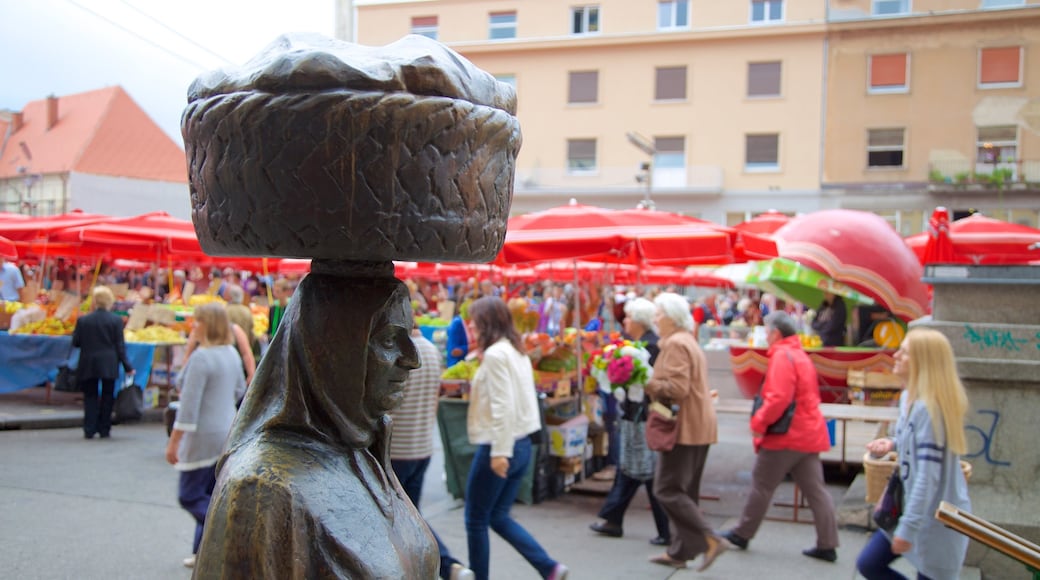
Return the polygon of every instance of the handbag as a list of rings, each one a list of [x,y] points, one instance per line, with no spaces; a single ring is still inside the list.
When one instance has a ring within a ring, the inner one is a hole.
[[[134,384],[129,384],[121,389],[115,399],[113,410],[113,423],[115,424],[138,421],[143,417],[144,411],[143,393],[142,388]]]
[[[58,372],[54,384],[55,391],[70,392],[79,392],[79,388],[75,371],[76,370],[71,368],[65,363],[58,365]]]
[[[874,521],[880,529],[892,533],[896,527],[903,512],[903,484],[898,466],[891,475],[880,500],[873,514]]]
[[[766,434],[786,434],[791,426],[796,407],[796,400],[793,398],[791,402],[780,417],[772,424],[767,427]],[[751,415],[753,417],[763,404],[763,399],[761,395],[761,386],[759,393],[755,395],[752,406]],[[790,353],[785,350],[788,360],[793,363]],[[796,386],[794,397],[798,395]]]
[[[666,406],[658,402],[654,402],[649,405],[645,430],[646,445],[653,451],[664,452],[671,451],[676,444],[678,433],[678,424],[673,411]]]

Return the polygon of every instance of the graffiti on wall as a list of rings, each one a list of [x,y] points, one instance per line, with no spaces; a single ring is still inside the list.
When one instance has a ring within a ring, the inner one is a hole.
[[[997,427],[1001,417],[999,411],[993,410],[978,410],[975,414],[983,416],[983,425],[988,422],[988,426],[980,427],[974,424],[966,425],[965,429],[968,434],[968,452],[964,458],[982,458],[991,465],[998,466],[1011,466],[1011,461],[1002,461],[992,457],[992,449]],[[978,436],[979,442],[974,441],[973,433]]]
[[[977,347],[982,351],[998,350],[1009,352],[1021,352],[1028,349],[1031,345],[1040,351],[1040,331],[1031,338],[1024,338],[1017,336],[1012,330],[995,328],[981,329],[966,324],[963,336],[970,344]]]

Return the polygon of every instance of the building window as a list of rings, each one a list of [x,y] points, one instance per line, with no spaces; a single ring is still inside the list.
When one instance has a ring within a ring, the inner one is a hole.
[[[568,173],[590,173],[596,171],[596,139],[568,139],[567,143],[568,157],[567,163]]]
[[[497,81],[507,84],[511,86],[515,89],[516,87],[516,74],[496,74],[495,77]]]
[[[438,16],[422,16],[420,17],[413,17],[411,21],[411,33],[428,37],[434,40],[438,39]]]
[[[653,178],[652,183],[655,188],[679,188],[687,186],[685,143],[685,137],[655,137],[654,146],[657,153],[653,156]]]
[[[872,15],[878,16],[906,14],[910,12],[910,0],[872,0]]]
[[[979,87],[984,88],[1004,88],[1021,86],[1021,47],[1016,46],[1012,47],[982,48],[979,53]]]
[[[687,70],[685,66],[679,67],[660,67],[656,68],[655,92],[655,100],[685,100],[687,96]]]
[[[751,6],[750,23],[760,23],[779,22],[783,21],[783,0],[751,0]]]
[[[760,63],[749,63],[748,69],[747,97],[777,97],[781,96],[781,73],[782,69],[781,62],[762,62]]]
[[[982,8],[986,9],[991,8],[1018,7],[1026,4],[1026,0],[982,0]]]
[[[582,34],[595,33],[600,31],[599,24],[599,6],[583,6],[581,7],[573,7],[571,10],[571,30],[572,34]]]
[[[747,134],[745,138],[745,171],[775,171],[779,169],[778,155],[779,139],[779,134]]]
[[[989,174],[998,169],[1007,169],[1011,171],[1013,176],[1017,175],[1018,141],[1018,128],[1014,125],[1008,126],[977,127],[977,150],[976,173],[981,174]]]
[[[907,71],[908,53],[873,55],[868,56],[868,93],[904,93],[908,91]]]
[[[867,160],[868,168],[880,168],[903,167],[904,163],[904,148],[905,131],[902,127],[897,129],[872,129],[868,131]]]
[[[489,14],[489,39],[495,40],[498,39],[509,39],[516,38],[517,34],[517,12],[493,12]]]
[[[689,18],[689,0],[662,0],[658,2],[658,30],[679,29],[690,27]]]
[[[568,103],[594,103],[598,102],[598,71],[573,71],[569,73],[569,84]]]

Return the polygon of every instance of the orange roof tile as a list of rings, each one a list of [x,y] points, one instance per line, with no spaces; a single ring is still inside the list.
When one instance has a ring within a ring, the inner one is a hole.
[[[29,172],[42,174],[74,172],[182,183],[187,183],[186,159],[183,150],[158,127],[121,87],[115,86],[58,98],[58,120],[51,129],[47,130],[47,99],[32,101],[23,110],[23,126],[8,138],[0,156],[0,179],[18,176],[18,167],[27,167]],[[0,139],[7,135],[6,122],[0,121]]]

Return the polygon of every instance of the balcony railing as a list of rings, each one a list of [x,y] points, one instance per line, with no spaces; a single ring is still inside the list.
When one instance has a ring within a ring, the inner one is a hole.
[[[1027,184],[1032,188],[1040,187],[1040,160],[1018,160],[993,163],[974,163],[969,160],[952,160],[934,161],[930,163],[929,180],[933,185],[962,186],[974,185],[989,186],[1012,186],[1016,184]]]
[[[558,167],[539,167],[517,168],[515,178],[515,189],[520,192],[553,189],[581,189],[594,188],[603,190],[641,188],[647,187],[646,173],[637,166],[606,166],[587,170]],[[650,183],[651,191],[681,190],[698,192],[715,193],[721,192],[723,187],[723,171],[721,166],[696,165],[677,168],[655,168],[652,172]]]

